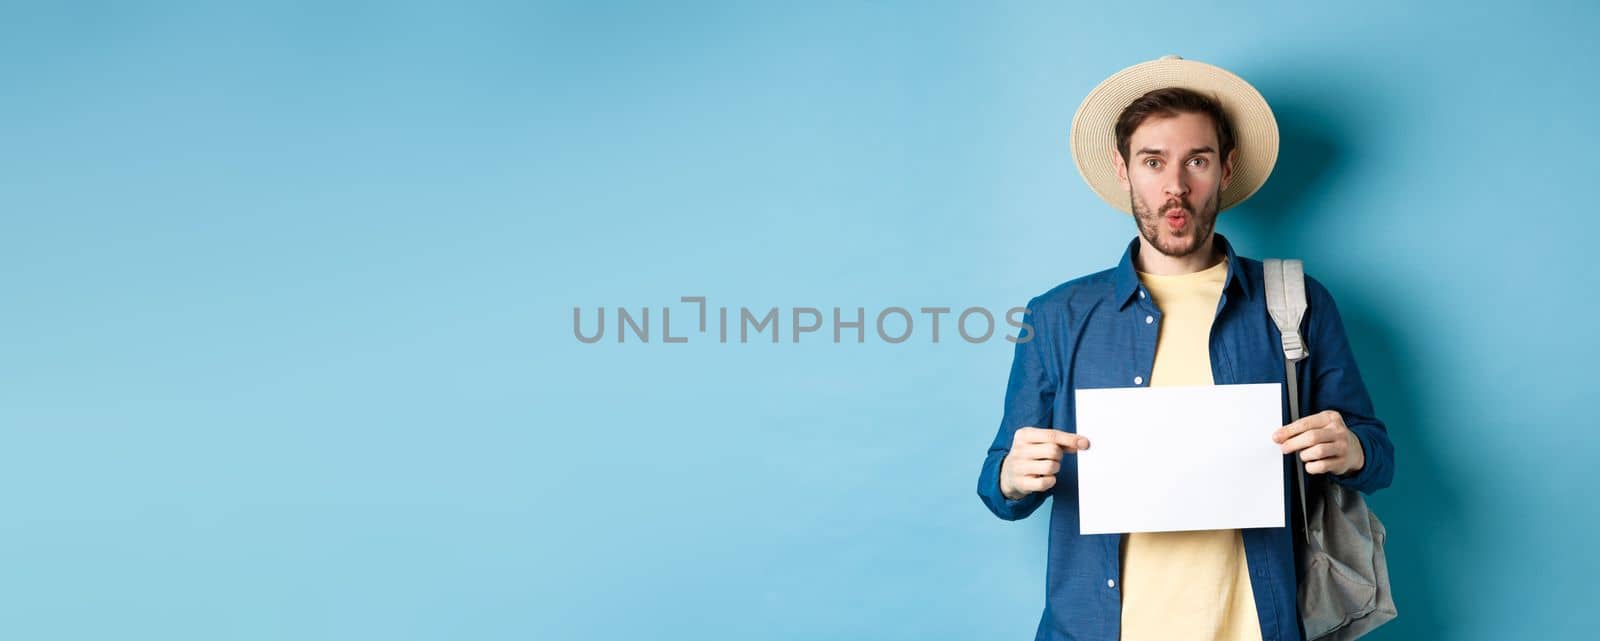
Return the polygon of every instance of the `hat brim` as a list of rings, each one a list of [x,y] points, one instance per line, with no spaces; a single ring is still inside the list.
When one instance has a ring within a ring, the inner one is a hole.
[[[1169,87],[1180,87],[1194,90],[1217,99],[1233,126],[1237,151],[1232,178],[1220,197],[1219,212],[1247,200],[1265,183],[1275,165],[1279,144],[1279,133],[1275,118],[1266,101],[1256,89],[1236,75],[1213,65],[1170,56],[1128,67],[1109,77],[1091,90],[1074,115],[1070,137],[1075,163],[1083,178],[1102,199],[1124,213],[1132,214],[1128,193],[1118,181],[1112,151],[1116,149],[1115,124],[1122,111],[1137,98],[1152,90]]]

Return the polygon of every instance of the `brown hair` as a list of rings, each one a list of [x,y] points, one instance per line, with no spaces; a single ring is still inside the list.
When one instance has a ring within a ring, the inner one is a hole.
[[[1126,163],[1131,163],[1130,153],[1131,137],[1136,129],[1151,117],[1173,117],[1181,113],[1197,113],[1209,116],[1215,125],[1219,148],[1220,161],[1225,162],[1235,145],[1234,132],[1231,124],[1218,102],[1213,98],[1189,89],[1178,87],[1169,87],[1150,91],[1132,102],[1120,115],[1115,124],[1116,145]]]

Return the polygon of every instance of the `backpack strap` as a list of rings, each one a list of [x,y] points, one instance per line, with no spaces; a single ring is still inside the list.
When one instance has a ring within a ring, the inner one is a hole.
[[[1299,420],[1300,414],[1296,368],[1296,363],[1310,356],[1300,331],[1300,325],[1307,307],[1305,293],[1303,265],[1299,259],[1264,259],[1265,294],[1268,311],[1280,331],[1285,359],[1287,394],[1290,406],[1291,421]],[[1301,497],[1301,510],[1305,536],[1309,542],[1310,533],[1303,464],[1296,458],[1297,484]]]

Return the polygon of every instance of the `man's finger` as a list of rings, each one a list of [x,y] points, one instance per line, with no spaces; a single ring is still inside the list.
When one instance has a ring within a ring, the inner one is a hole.
[[[1028,426],[1017,428],[1014,440],[1018,443],[1048,443],[1053,441],[1053,437],[1050,435],[1051,429]]]
[[[1069,451],[1074,451],[1085,450],[1089,448],[1089,442],[1087,438],[1074,434],[1058,430],[1055,436],[1056,443]]]
[[[1319,429],[1329,422],[1326,416],[1320,413],[1302,418],[1280,428],[1273,433],[1273,440],[1281,444],[1301,434]]]
[[[1301,460],[1309,462],[1336,456],[1338,454],[1334,450],[1334,445],[1330,442],[1316,444],[1301,451],[1300,456]]]
[[[1018,449],[1018,455],[1025,460],[1059,460],[1062,454],[1062,448],[1053,443],[1043,443],[1041,444],[1029,444]]]
[[[1056,479],[1053,475],[1050,476],[1025,476],[1017,481],[1018,488],[1028,492],[1037,492],[1047,490],[1054,486]]]
[[[1290,423],[1274,431],[1272,438],[1274,442],[1281,444],[1290,439],[1304,432],[1309,429],[1307,421],[1310,417],[1305,417]]]
[[[1280,451],[1286,454],[1303,450],[1321,443],[1334,442],[1335,436],[1330,430],[1316,429],[1304,432],[1280,444]]]
[[[1333,412],[1324,411],[1304,417],[1280,428],[1273,433],[1274,442],[1281,443],[1303,433],[1321,428],[1333,422]]]

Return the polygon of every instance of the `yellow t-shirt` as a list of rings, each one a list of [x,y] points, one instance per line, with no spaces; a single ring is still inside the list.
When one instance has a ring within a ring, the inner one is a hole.
[[[1260,641],[1261,636],[1241,534],[1238,529],[1195,531],[1136,533],[1125,534],[1122,549],[1122,641]],[[1138,274],[1163,316],[1150,381],[1151,386],[1214,385],[1209,355],[1210,332],[1227,274],[1227,260],[1207,269],[1183,275]]]

